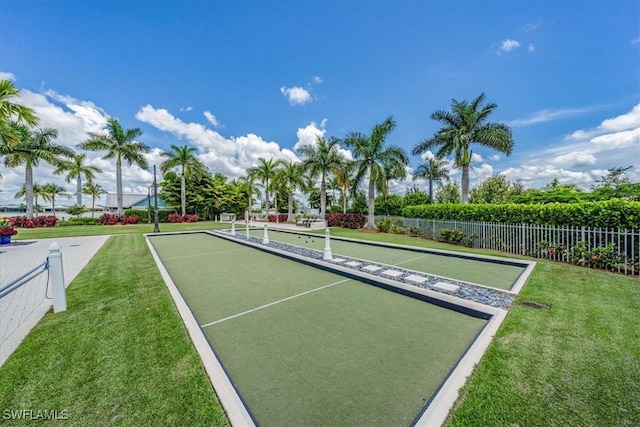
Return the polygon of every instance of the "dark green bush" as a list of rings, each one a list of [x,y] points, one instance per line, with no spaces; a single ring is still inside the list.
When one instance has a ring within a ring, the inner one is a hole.
[[[517,204],[436,204],[405,207],[402,212],[404,217],[431,219],[522,224],[595,227],[621,229],[640,229],[640,202],[615,199],[601,202],[584,202],[565,204],[558,203],[525,205]]]
[[[150,211],[144,210],[126,209],[124,213],[127,215],[137,215],[139,218],[139,222],[142,223],[148,222],[148,216],[151,212],[151,221],[153,221],[153,210]],[[169,222],[169,215],[175,212],[168,210],[158,210],[158,222]]]
[[[86,225],[100,225],[101,223],[100,218],[78,217],[74,217],[65,221],[61,221],[57,224],[61,226]]]

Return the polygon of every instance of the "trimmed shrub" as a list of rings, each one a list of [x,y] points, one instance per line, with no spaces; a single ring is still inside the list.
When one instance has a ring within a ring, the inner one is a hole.
[[[266,221],[275,223],[277,218],[277,221],[282,223],[287,222],[288,216],[288,214],[278,214],[277,216],[273,214],[269,214]]]
[[[34,219],[29,219],[25,216],[9,217],[9,221],[11,221],[12,225],[16,227],[25,228],[48,227],[52,227],[56,225],[58,221],[58,217],[51,215],[41,216],[32,218]]]
[[[402,212],[404,217],[415,218],[484,222],[494,222],[510,224],[526,224],[586,227],[622,229],[640,229],[640,202],[613,199],[608,201],[596,202],[584,202],[567,204],[555,203],[540,205],[502,204],[438,204],[411,206],[405,207]]]
[[[139,209],[127,209],[124,211],[125,215],[137,215],[140,222],[149,222],[149,214],[151,214],[151,221],[153,221],[153,210],[149,212],[150,211]],[[168,216],[173,212],[166,210],[158,210],[158,222],[169,222]]]
[[[327,222],[327,227],[340,227],[354,229],[358,229],[363,227],[366,223],[366,218],[363,214],[353,213],[327,213],[325,217]]]
[[[171,213],[168,217],[169,222],[173,223],[192,222],[196,222],[198,221],[198,217],[197,215],[187,214],[183,216],[177,213]]]
[[[85,225],[100,225],[101,223],[100,218],[75,217],[68,220],[58,222],[58,226],[64,226]]]
[[[114,225],[119,224],[123,225],[130,224],[137,224],[139,221],[139,217],[136,215],[124,215],[120,216],[112,214],[106,213],[100,217],[100,223],[103,225]]]

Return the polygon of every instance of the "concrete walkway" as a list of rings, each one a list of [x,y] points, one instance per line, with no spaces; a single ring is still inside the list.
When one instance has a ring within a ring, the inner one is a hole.
[[[89,236],[48,239],[16,241],[9,245],[0,245],[0,288],[28,271],[44,263],[47,256],[49,247],[55,241],[61,246],[65,283],[67,287],[106,241],[110,236]],[[47,273],[46,271],[0,300],[0,367],[4,363],[31,330],[51,307],[51,292],[47,285]]]

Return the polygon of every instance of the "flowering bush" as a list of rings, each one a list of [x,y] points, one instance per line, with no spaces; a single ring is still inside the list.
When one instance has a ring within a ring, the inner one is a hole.
[[[26,216],[22,216],[10,217],[9,220],[13,226],[23,228],[49,227],[53,227],[57,224],[58,218],[52,215],[48,215],[44,216],[39,216],[28,220]]]
[[[271,215],[268,215],[267,220],[268,222],[283,222],[281,223],[287,222],[288,216],[288,214],[278,214],[277,216],[273,214],[269,214]]]
[[[112,214],[106,213],[100,216],[100,223],[103,225],[114,225],[118,223],[122,225],[131,224],[137,224],[139,221],[139,215],[124,215],[120,216]]]
[[[169,222],[173,223],[192,222],[197,222],[198,220],[198,215],[192,214],[187,214],[183,216],[179,214],[175,213],[171,213],[168,217]]]
[[[4,218],[0,218],[0,236],[11,236],[17,234],[17,230],[15,230],[15,229],[12,222],[8,219]]]
[[[361,228],[365,225],[366,221],[366,217],[362,214],[350,213],[329,213],[325,216],[327,223],[327,227],[340,227],[353,229],[357,229]]]

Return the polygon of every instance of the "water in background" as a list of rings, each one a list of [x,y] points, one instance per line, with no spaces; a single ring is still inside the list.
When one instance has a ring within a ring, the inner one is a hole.
[[[18,211],[4,212],[0,211],[0,217],[4,217],[25,216],[27,211]],[[56,210],[55,216],[60,220],[67,220],[74,216],[70,215],[63,210],[60,211]],[[52,212],[46,211],[48,212],[39,212],[36,216],[45,216],[52,215]],[[99,218],[105,211],[94,211],[94,218]],[[91,212],[85,212],[80,216],[90,218],[92,217]],[[36,215],[34,212],[34,218]]]

